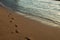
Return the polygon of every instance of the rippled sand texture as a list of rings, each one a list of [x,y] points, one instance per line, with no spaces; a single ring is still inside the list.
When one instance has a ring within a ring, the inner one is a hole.
[[[52,26],[45,25],[39,22],[28,19],[20,15],[16,14],[14,13],[16,12],[11,12],[13,11],[8,10],[5,8],[4,7],[0,7],[0,40],[60,40],[60,28],[50,27]]]

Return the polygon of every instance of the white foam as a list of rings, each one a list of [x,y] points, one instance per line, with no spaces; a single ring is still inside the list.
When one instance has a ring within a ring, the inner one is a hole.
[[[36,17],[31,15],[23,14],[25,13],[15,12],[18,14],[30,19],[33,20],[40,22],[44,24],[49,25],[55,27],[59,27],[60,29],[59,25],[55,24],[52,22],[45,20],[41,18]],[[2,3],[0,1],[0,5],[1,5],[6,8],[10,10],[13,10],[11,8],[7,7]]]
[[[48,25],[55,27],[59,27],[60,29],[59,25],[55,24],[52,22],[41,19],[43,18],[34,17],[36,16],[27,15],[19,12],[15,12],[19,14],[19,15],[23,15],[23,16],[32,20],[34,20],[42,23]]]

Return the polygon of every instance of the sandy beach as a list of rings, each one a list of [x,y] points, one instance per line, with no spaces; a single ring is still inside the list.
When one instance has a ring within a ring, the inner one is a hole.
[[[39,22],[26,18],[23,16],[16,14],[16,13],[9,10],[3,7],[0,7],[0,40],[60,40],[60,28],[53,27],[46,25],[43,24]]]

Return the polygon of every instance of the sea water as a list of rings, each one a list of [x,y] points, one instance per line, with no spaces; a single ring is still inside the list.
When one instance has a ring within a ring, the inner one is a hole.
[[[35,19],[33,20],[39,21],[45,24],[47,24],[53,26],[58,26],[59,28],[60,24],[60,2],[59,1],[47,0],[1,0],[0,2],[6,6],[7,7],[11,8],[13,11],[20,12],[19,14],[24,14],[24,16],[30,18],[31,19]]]

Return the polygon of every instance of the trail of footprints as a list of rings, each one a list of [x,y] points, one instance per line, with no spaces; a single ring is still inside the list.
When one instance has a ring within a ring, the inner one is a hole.
[[[18,25],[16,24],[14,24],[15,28],[16,26],[15,33],[19,33],[18,28],[17,30]],[[12,19],[8,22],[12,23],[14,23],[12,22],[16,19],[12,17],[13,18],[9,18]],[[30,38],[26,37],[25,36],[25,40],[30,40]],[[13,14],[9,13],[8,17],[9,17]],[[10,32],[13,33],[15,32]]]

